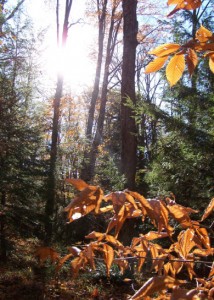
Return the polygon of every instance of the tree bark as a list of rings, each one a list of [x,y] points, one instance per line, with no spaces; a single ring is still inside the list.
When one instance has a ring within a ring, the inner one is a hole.
[[[135,122],[131,108],[126,105],[127,99],[130,99],[134,104],[136,103],[135,86],[135,70],[136,48],[138,43],[137,40],[138,25],[136,12],[137,4],[137,0],[122,0],[123,12],[123,18],[124,22],[123,33],[123,40],[124,44],[123,49],[122,80],[121,89],[121,168],[126,178],[126,187],[130,189],[134,189],[135,187],[136,161],[137,144],[136,127]]]

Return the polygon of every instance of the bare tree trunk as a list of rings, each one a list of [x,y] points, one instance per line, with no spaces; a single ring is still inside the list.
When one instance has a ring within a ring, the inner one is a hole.
[[[126,179],[126,186],[130,189],[134,189],[135,185],[136,163],[137,142],[135,121],[133,117],[133,113],[130,107],[126,106],[126,102],[129,98],[134,104],[136,102],[135,89],[135,70],[136,48],[138,43],[137,38],[138,26],[136,12],[137,4],[137,0],[122,0],[123,12],[124,25],[123,30],[123,40],[124,44],[123,49],[122,80],[121,89],[121,144],[121,165],[122,171],[125,175]]]
[[[57,159],[58,141],[59,127],[60,109],[60,105],[63,89],[63,76],[58,70],[56,89],[55,96],[53,100],[53,106],[54,112],[52,130],[52,136],[50,158],[50,165],[48,177],[47,198],[45,210],[45,223],[46,243],[50,244],[52,238],[53,232],[53,221],[54,211],[56,200],[56,165]],[[69,26],[69,19],[72,2],[72,0],[66,0],[62,37],[62,47],[66,46],[67,37]],[[60,46],[59,35],[59,0],[57,0],[56,12],[57,26],[57,39],[58,47]]]
[[[95,79],[92,93],[87,122],[86,135],[89,140],[93,139],[92,138],[93,125],[94,121],[95,108],[99,92],[100,79],[102,64],[103,53],[104,43],[104,39],[106,23],[106,9],[108,0],[104,0],[103,4],[102,5],[102,10],[100,9],[101,1],[97,0],[97,9],[99,25],[98,40],[98,53],[96,69]],[[83,163],[83,167],[81,171],[81,178],[86,181],[90,181],[92,174],[89,161],[90,159],[90,151],[86,150],[84,154]],[[100,11],[102,11],[102,12],[100,16]]]
[[[90,163],[91,176],[93,179],[95,171],[95,166],[98,148],[102,141],[105,116],[106,107],[108,90],[109,76],[109,70],[116,43],[116,40],[119,28],[121,23],[121,19],[118,20],[117,21],[115,17],[116,7],[115,5],[112,9],[111,20],[108,37],[105,65],[104,72],[102,87],[101,100],[100,109],[98,118],[96,131],[91,150],[90,159],[89,165]]]

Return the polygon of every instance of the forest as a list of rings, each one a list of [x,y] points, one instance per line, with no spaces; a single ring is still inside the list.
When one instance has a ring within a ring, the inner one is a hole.
[[[214,108],[214,0],[44,0],[0,0],[0,300],[86,299],[113,300],[210,300],[214,299]]]

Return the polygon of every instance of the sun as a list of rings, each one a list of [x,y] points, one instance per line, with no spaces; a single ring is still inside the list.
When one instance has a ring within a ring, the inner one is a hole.
[[[68,38],[66,46],[64,49],[57,48],[52,39],[46,53],[46,64],[47,72],[53,79],[58,72],[62,75],[66,84],[70,86],[71,89],[79,90],[83,89],[88,86],[92,86],[93,84],[95,73],[95,61],[89,57],[92,49],[93,39],[94,32],[88,27],[88,34],[86,33],[86,29],[76,28],[79,29],[71,32]],[[83,35],[84,30],[85,31],[84,35],[85,37],[84,39]]]

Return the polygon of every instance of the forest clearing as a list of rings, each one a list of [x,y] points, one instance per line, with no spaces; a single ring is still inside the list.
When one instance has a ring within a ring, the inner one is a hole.
[[[214,67],[213,0],[83,0],[46,0],[0,0],[0,275],[0,300],[86,299],[113,300],[210,300],[214,299],[214,107]]]

